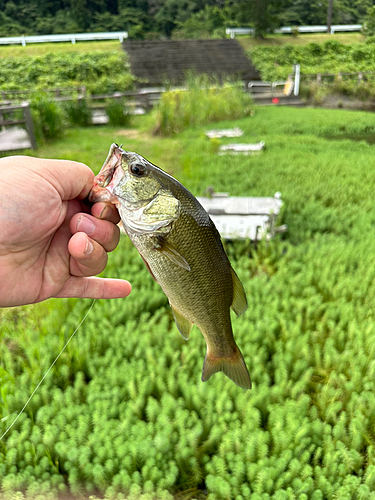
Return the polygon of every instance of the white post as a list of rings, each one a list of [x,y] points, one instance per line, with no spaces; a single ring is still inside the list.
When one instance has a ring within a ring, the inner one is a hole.
[[[294,91],[294,95],[297,96],[299,95],[300,76],[300,64],[296,64],[295,67],[295,78]]]

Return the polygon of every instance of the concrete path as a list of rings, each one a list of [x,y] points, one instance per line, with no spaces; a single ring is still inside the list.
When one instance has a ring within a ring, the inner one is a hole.
[[[13,127],[0,132],[0,151],[3,152],[16,150],[31,149],[32,147],[27,131],[21,128]]]

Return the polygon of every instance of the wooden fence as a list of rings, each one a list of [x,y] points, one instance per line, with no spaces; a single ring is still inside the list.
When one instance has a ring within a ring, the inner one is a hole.
[[[166,90],[163,88],[147,88],[136,91],[116,92],[112,94],[92,95],[88,95],[84,86],[78,86],[80,87],[62,88],[48,89],[41,91],[23,90],[25,91],[0,91],[0,95],[2,99],[0,106],[8,105],[9,106],[17,104],[26,99],[32,99],[33,95],[44,94],[50,95],[53,100],[59,102],[84,99],[91,101],[96,101],[112,99],[118,99],[125,98],[129,106],[134,107],[142,107],[147,111],[151,109],[158,100],[159,102],[161,94]]]

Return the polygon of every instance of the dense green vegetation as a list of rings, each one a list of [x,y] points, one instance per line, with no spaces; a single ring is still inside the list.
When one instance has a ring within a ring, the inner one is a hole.
[[[260,72],[263,80],[271,80],[273,81],[286,78],[290,72],[291,74],[293,64],[301,63],[301,74],[333,73],[346,72],[358,73],[359,71],[368,72],[374,72],[375,68],[375,46],[372,40],[367,43],[343,44],[335,40],[319,43],[311,43],[304,45],[264,46],[252,47],[247,51],[254,64]]]
[[[257,108],[254,116],[235,121],[244,131],[243,142],[266,141],[266,150],[256,157],[217,156],[202,127],[189,129],[174,138],[153,138],[143,130],[106,128],[69,130],[64,138],[39,150],[37,155],[82,160],[98,171],[112,141],[124,144],[175,175],[195,194],[200,196],[209,185],[233,195],[270,196],[281,190],[285,204],[281,222],[288,224],[288,234],[256,248],[248,242],[226,243],[228,254],[245,287],[249,300],[249,311],[233,321],[235,335],[249,367],[254,387],[245,392],[219,373],[204,385],[199,379],[206,344],[196,328],[187,344],[177,332],[166,298],[149,275],[139,255],[124,236],[110,259],[105,275],[131,279],[134,292],[125,300],[99,301],[14,428],[0,444],[0,474],[3,495],[8,498],[13,490],[24,491],[29,498],[60,492],[114,496],[119,492],[134,499],[171,498],[202,498],[206,489],[209,500],[251,499],[373,499],[375,486],[374,382],[375,310],[375,220],[373,204],[375,158],[372,145],[349,140],[350,134],[375,134],[373,116],[357,112],[280,108]],[[1,310],[0,351],[0,432],[5,430],[92,303],[86,300],[52,300],[36,306]],[[234,123],[224,122],[217,126],[228,127]]]
[[[0,90],[30,90],[37,91],[54,88],[75,88],[79,86],[85,86],[88,93],[102,93],[127,90],[131,86],[133,79],[129,70],[129,65],[125,51],[99,51],[89,54],[82,52],[55,53],[51,52],[46,54],[26,57],[0,57]]]
[[[96,2],[59,0],[0,0],[0,36],[39,34],[127,30],[131,38],[189,37],[216,36],[224,37],[225,26],[252,25],[258,34],[264,34],[281,25],[307,25],[326,24],[328,0],[253,0],[94,0]],[[368,9],[372,4],[371,0],[335,0],[332,17],[332,24],[349,24],[362,22]]]
[[[344,33],[337,33],[333,34],[322,33],[300,34],[296,36],[281,34],[270,34],[263,38],[258,38],[250,36],[242,36],[236,37],[245,50],[246,51],[252,47],[261,45],[262,46],[306,45],[310,43],[323,43],[327,41],[336,41],[345,44],[361,43],[365,41],[366,37],[358,32],[348,32]],[[13,50],[8,47],[6,50]],[[0,55],[2,49],[0,47]]]

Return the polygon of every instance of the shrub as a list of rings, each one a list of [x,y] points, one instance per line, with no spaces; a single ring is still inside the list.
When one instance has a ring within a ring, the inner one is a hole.
[[[106,106],[106,111],[110,124],[114,126],[125,126],[129,124],[131,116],[128,108],[124,99],[108,99]]]
[[[34,97],[30,103],[36,138],[38,142],[43,142],[44,140],[55,139],[61,135],[63,127],[63,116],[62,111],[58,104],[50,99],[46,94],[41,94]]]
[[[87,99],[79,99],[75,100],[67,101],[64,104],[64,112],[68,121],[72,125],[76,125],[84,127],[90,125],[92,122],[92,111]]]
[[[168,91],[163,94],[156,111],[157,132],[163,135],[171,135],[179,132],[187,127],[220,120],[240,118],[249,115],[251,111],[251,100],[248,94],[244,92],[240,83],[226,83],[220,86],[217,82],[214,86],[206,76],[192,76],[188,76],[187,90]]]

